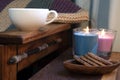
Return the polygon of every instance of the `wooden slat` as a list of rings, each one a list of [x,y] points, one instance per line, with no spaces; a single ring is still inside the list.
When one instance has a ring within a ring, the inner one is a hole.
[[[17,74],[16,76],[17,72],[17,65],[16,64],[10,65],[8,63],[9,58],[15,55],[16,55],[16,46],[8,45],[3,45],[5,46],[1,46],[0,49],[0,59],[1,57],[0,64],[1,64],[0,71],[1,69],[0,74],[0,80],[16,80],[17,78]]]
[[[1,46],[0,47],[0,80],[16,80],[17,78],[17,72],[28,66],[37,60],[45,56],[58,49],[59,48],[63,48],[67,45],[68,45],[68,37],[67,33],[68,33],[66,30],[70,29],[70,25],[68,24],[52,24],[48,25],[43,28],[39,31],[33,32],[25,32],[17,30],[9,31],[5,32],[1,32],[0,35],[0,44],[4,44]],[[26,51],[29,50],[33,49],[39,46],[45,42],[50,41],[58,38],[62,38],[63,40],[63,41],[60,45],[58,44],[55,45],[50,47],[43,51],[37,54],[32,55],[26,59],[25,59],[19,63],[17,64],[13,64],[11,65],[7,63],[10,58],[16,55],[21,54]],[[65,35],[64,33],[65,31]],[[64,44],[65,42],[66,44]]]
[[[0,35],[0,43],[3,44],[11,44],[9,43],[14,44],[12,43],[17,44],[22,44],[30,42],[44,37],[57,33],[65,30],[70,29],[70,25],[68,24],[50,24],[48,25],[47,25],[40,29],[40,31],[28,32],[16,30],[9,31],[5,32],[1,32]]]
[[[51,46],[44,50],[36,54],[34,54],[25,59],[19,63],[18,64],[18,71],[19,71],[28,66],[39,59],[44,57],[45,56],[58,49],[58,47],[60,51],[60,48],[64,48],[69,45],[68,42],[65,42],[68,40],[67,31],[64,32],[63,30],[63,32],[49,36],[50,37],[46,37],[41,39],[27,44],[21,45],[19,45],[18,50],[18,54],[21,54],[25,52],[26,51],[31,50],[47,42],[49,42],[53,40],[55,40],[59,38],[63,39],[61,40],[63,41],[58,44]],[[66,44],[63,44],[64,43]]]
[[[3,52],[4,46],[2,45],[0,45],[0,80],[2,80],[2,54],[4,51]]]
[[[39,59],[47,55],[53,51],[56,51],[54,50],[58,49],[58,44],[53,46],[52,46],[38,53],[32,55],[27,58],[19,63],[18,64],[18,71],[19,71],[28,66]],[[37,47],[42,45],[43,44],[47,42],[49,42],[56,39],[57,37],[58,39],[58,35],[54,35],[52,36],[38,40],[24,45],[19,45],[18,50],[18,54],[21,54],[25,52],[26,51],[31,50]]]
[[[58,49],[58,45],[53,45],[55,46],[52,46],[45,50],[39,53],[35,54],[33,54],[33,55],[28,57],[28,58],[24,60],[19,63],[18,64],[18,71],[19,71],[27,67],[31,64],[39,59],[40,59],[54,51]]]

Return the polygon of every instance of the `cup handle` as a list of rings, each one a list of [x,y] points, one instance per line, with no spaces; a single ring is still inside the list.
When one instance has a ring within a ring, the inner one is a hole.
[[[55,14],[54,15],[54,17],[50,20],[45,23],[47,24],[51,23],[58,17],[58,13],[56,11],[52,10],[50,10],[48,15],[51,13]]]

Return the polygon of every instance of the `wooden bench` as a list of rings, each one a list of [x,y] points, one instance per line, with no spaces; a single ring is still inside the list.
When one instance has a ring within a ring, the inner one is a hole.
[[[118,69],[116,73],[116,71],[111,72],[113,73],[102,75],[89,75],[81,74],[70,72],[66,69],[64,68],[63,61],[68,60],[66,59],[71,59],[72,57],[72,52],[71,48],[67,50],[56,58],[42,69],[28,80],[120,80],[120,69]],[[113,53],[111,59],[116,60],[114,59],[120,60],[120,59],[117,58],[120,58],[120,54],[118,53]]]
[[[61,50],[69,46],[69,41],[68,43],[69,36],[67,35],[71,35],[69,33],[70,25],[68,24],[50,24],[46,26],[45,27],[40,29],[40,31],[30,32],[25,32],[17,30],[14,30],[3,32],[0,33],[0,80],[17,80],[17,73],[25,68],[26,68],[36,61],[42,58],[56,50]],[[19,59],[20,60],[16,61],[16,56],[18,60]],[[45,48],[44,46],[45,44]],[[26,55],[27,53],[27,57]]]

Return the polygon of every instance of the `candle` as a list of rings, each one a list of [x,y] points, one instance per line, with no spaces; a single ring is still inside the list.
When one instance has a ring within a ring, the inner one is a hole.
[[[75,55],[78,55],[79,56],[87,54],[89,52],[91,52],[95,54],[97,53],[97,48],[98,40],[98,36],[95,31],[96,30],[93,31],[87,27],[86,29],[82,30],[79,29],[81,28],[74,29],[73,39],[75,40],[73,40],[74,46],[74,51]]]
[[[104,30],[100,31],[98,39],[98,52],[97,52],[99,56],[106,58],[108,57],[111,51],[112,46],[114,38],[114,34],[113,31],[106,31],[103,29]]]
[[[110,52],[112,44],[114,37],[111,35],[107,35],[105,31],[103,30],[105,29],[103,29],[100,34],[98,40],[98,51],[103,52]]]

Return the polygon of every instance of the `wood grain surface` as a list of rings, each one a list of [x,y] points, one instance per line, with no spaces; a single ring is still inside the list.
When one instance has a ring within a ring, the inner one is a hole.
[[[17,73],[24,68],[25,68],[34,62],[51,53],[59,48],[65,48],[63,47],[68,46],[68,41],[67,43],[68,39],[67,34],[70,28],[70,25],[68,24],[49,24],[51,25],[44,26],[44,27],[39,30],[41,31],[30,32],[26,32],[17,30],[13,30],[4,32],[0,32],[0,80],[17,80]],[[12,57],[17,55],[20,54],[24,53],[24,52],[35,48],[42,45],[43,44],[50,41],[51,40],[58,39],[56,38],[61,38],[62,40],[62,42],[58,44],[56,44],[47,48],[47,49],[41,52],[38,52],[38,55],[37,53],[33,55],[29,56],[29,58],[24,59],[24,60],[17,64],[8,64],[8,60]],[[65,43],[67,44],[64,44]],[[60,44],[62,45],[59,45]]]
[[[71,59],[72,58],[72,54],[71,51],[72,53],[71,49],[69,49],[66,51],[58,57],[51,62],[37,73],[28,80],[100,80],[102,75],[89,75],[85,74],[87,75],[83,74],[79,74],[71,72],[70,72],[64,68],[63,64],[63,60],[64,61],[68,59]]]
[[[7,64],[8,63],[8,59],[13,56],[16,55],[16,48],[15,47],[17,46],[11,45],[0,45],[0,80],[16,80],[17,78],[17,66],[15,64],[11,65]],[[1,75],[2,75],[2,76],[1,77]]]
[[[63,61],[67,59],[71,59],[72,57],[72,52],[71,54],[72,50],[70,49],[69,49],[61,55],[55,59],[45,67],[29,79],[30,80],[120,80],[120,68],[118,68],[112,72],[107,74],[101,75],[92,75],[78,74],[71,72],[70,72],[64,68],[63,63]],[[112,53],[111,57],[110,58],[111,60],[116,61],[120,61],[120,53]]]
[[[37,53],[33,54],[26,59],[22,60],[19,64],[18,62],[18,71],[22,70],[23,69],[31,64],[36,61],[44,57],[49,54],[58,49],[61,50],[60,48],[63,47],[61,48],[68,47],[69,46],[69,42],[65,42],[68,41],[69,37],[66,35],[69,35],[68,31],[63,31],[61,32],[50,36],[40,39],[37,40],[26,44],[20,45],[18,47],[18,54],[21,54],[27,51],[35,49],[36,47],[41,46],[41,45],[52,41],[57,39],[61,39],[62,41],[61,42],[54,45],[50,46],[44,50]],[[67,44],[64,44],[65,43]]]
[[[14,30],[3,32],[0,33],[0,43],[3,44],[22,44],[30,42],[44,37],[57,33],[65,30],[70,29],[70,25],[68,24],[50,24],[48,25],[47,25],[43,27],[41,27],[39,31],[32,31],[34,32],[30,31],[32,32],[21,31],[16,29],[17,30]]]

